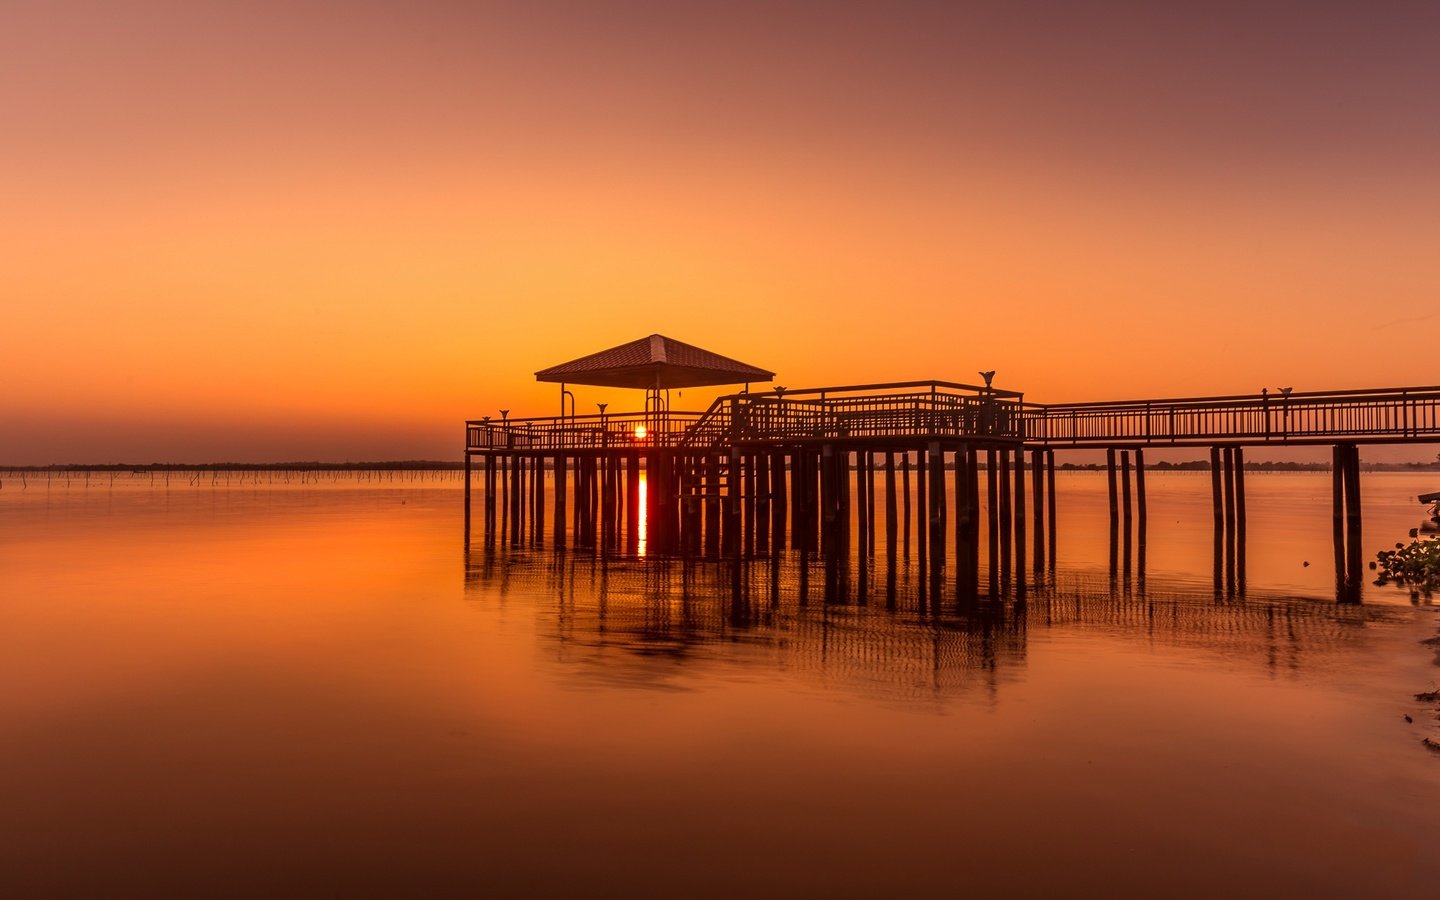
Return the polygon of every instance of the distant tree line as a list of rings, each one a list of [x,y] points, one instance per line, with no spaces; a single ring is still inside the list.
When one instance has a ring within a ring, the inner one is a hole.
[[[460,470],[465,467],[462,461],[404,460],[400,461],[351,462],[337,463],[333,462],[303,461],[271,463],[204,463],[200,464],[170,463],[131,464],[127,463],[103,464],[74,464],[35,466],[7,466],[0,469],[13,472],[131,472],[135,473],[168,472],[225,471],[231,472],[274,471],[290,472],[301,471],[411,471]]]

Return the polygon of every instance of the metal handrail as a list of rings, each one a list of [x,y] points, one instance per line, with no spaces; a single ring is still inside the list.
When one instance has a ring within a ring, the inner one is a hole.
[[[1163,399],[1072,404],[1032,404],[1027,411],[1027,434],[1036,443],[1080,445],[1132,440],[1155,443],[1228,439],[1265,442],[1359,438],[1419,439],[1440,434],[1440,387],[1370,389],[1340,392],[1276,393],[1240,397]]]

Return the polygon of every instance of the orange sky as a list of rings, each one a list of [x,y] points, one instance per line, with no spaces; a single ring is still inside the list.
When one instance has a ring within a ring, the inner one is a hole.
[[[0,12],[0,257],[1,464],[459,457],[462,419],[498,410],[551,414],[556,388],[533,383],[533,370],[657,331],[775,370],[786,386],[918,378],[971,379],[981,367],[1038,401],[1432,384],[1436,290],[1440,275],[1440,8],[1432,4],[1085,4],[841,3],[8,2]],[[625,392],[591,388],[579,400],[629,406]]]

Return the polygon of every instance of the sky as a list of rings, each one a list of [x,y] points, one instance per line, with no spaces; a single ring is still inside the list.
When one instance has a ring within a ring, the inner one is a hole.
[[[460,458],[464,418],[556,413],[557,387],[534,382],[533,371],[657,331],[775,371],[788,387],[916,379],[973,380],[978,369],[997,369],[996,384],[1048,402],[1433,384],[1440,231],[1440,5],[1431,3],[621,2],[115,2],[2,0],[0,13],[0,464]],[[624,390],[579,388],[579,406],[639,407]],[[676,407],[703,408],[711,396],[691,391]]]

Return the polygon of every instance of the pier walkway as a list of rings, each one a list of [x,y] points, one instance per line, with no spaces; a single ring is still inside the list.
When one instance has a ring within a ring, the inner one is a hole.
[[[912,445],[935,440],[968,440],[1048,449],[1074,447],[1230,446],[1440,442],[1440,386],[1052,404],[1025,403],[1022,393],[943,381],[923,381],[733,394],[718,399],[704,412],[658,410],[467,422],[467,453],[506,450],[553,452],[637,447],[705,451],[739,445],[839,443]]]

